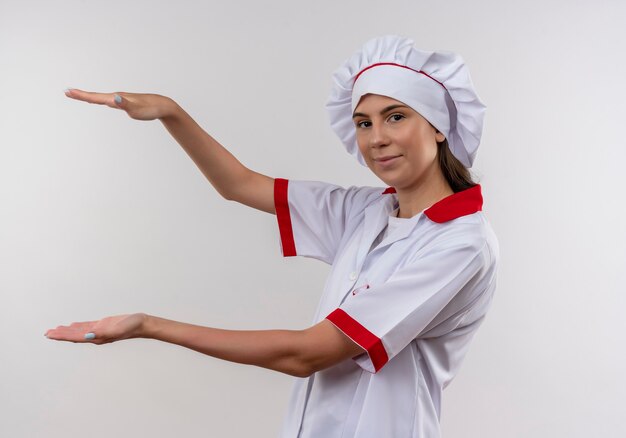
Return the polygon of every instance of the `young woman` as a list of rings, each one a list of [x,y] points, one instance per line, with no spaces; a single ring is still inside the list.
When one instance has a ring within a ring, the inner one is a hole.
[[[469,172],[480,140],[484,110],[462,59],[453,53],[417,51],[410,39],[389,36],[371,40],[337,70],[328,106],[332,126],[350,152],[386,184],[389,188],[355,187],[345,188],[320,182],[276,180],[246,168],[195,123],[173,100],[159,95],[123,93],[107,94],[68,89],[67,97],[124,110],[130,117],[142,120],[159,119],[223,197],[277,215],[283,255],[313,257],[333,265],[312,326],[303,330],[232,331],[186,324],[143,314],[123,315],[58,327],[45,333],[49,339],[100,344],[140,337],[174,343],[220,359],[263,367],[297,376],[282,437],[362,437],[391,438],[440,436],[439,423],[442,391],[454,377],[475,333],[485,317],[495,289],[498,242],[483,212],[480,186],[472,181]]]

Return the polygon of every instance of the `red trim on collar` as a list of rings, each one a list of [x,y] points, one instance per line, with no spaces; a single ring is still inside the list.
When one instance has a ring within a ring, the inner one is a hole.
[[[482,210],[483,201],[480,184],[476,184],[475,186],[453,194],[439,201],[424,211],[425,215],[434,222],[441,223],[455,219],[459,217],[475,213]],[[396,193],[395,188],[389,187],[381,194],[387,194]]]

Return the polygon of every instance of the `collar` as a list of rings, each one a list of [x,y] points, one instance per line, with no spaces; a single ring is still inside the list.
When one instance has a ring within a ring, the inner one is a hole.
[[[459,217],[475,213],[482,210],[483,201],[480,184],[477,184],[472,187],[445,197],[424,211],[425,215],[434,222],[441,223],[455,219]],[[389,187],[381,194],[389,194],[396,193],[395,188]]]

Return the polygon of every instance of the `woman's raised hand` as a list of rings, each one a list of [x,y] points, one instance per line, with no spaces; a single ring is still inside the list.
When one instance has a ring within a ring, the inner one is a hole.
[[[138,120],[150,120],[161,119],[173,114],[176,108],[176,103],[171,99],[161,95],[118,92],[114,93],[105,93],[89,92],[77,89],[66,89],[65,94],[70,98],[94,104],[105,105],[112,108],[124,110],[131,118]]]
[[[110,343],[121,340],[142,337],[142,330],[148,315],[140,313],[136,314],[122,315],[104,318],[98,321],[80,322],[75,322],[68,326],[60,326],[55,329],[48,330],[45,334],[46,338],[62,341],[102,344]]]

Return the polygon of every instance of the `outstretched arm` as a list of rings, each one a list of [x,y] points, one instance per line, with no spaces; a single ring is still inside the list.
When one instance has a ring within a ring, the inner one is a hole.
[[[233,155],[207,133],[175,102],[170,98],[155,94],[119,93],[97,93],[68,88],[65,93],[68,97],[90,103],[104,105],[125,111],[130,117],[139,120],[152,120],[159,119],[174,138],[183,148],[205,176],[223,197],[275,215],[274,198],[274,179],[251,170],[242,165]]]
[[[365,352],[362,348],[352,341],[329,321],[325,320],[305,330],[274,330],[242,331],[217,329],[173,321],[144,314],[133,314],[105,318],[99,321],[76,323],[50,330],[45,335],[50,339],[86,343],[103,344],[131,338],[150,338],[182,346],[221,359],[239,363],[259,366],[299,377],[303,377]]]

